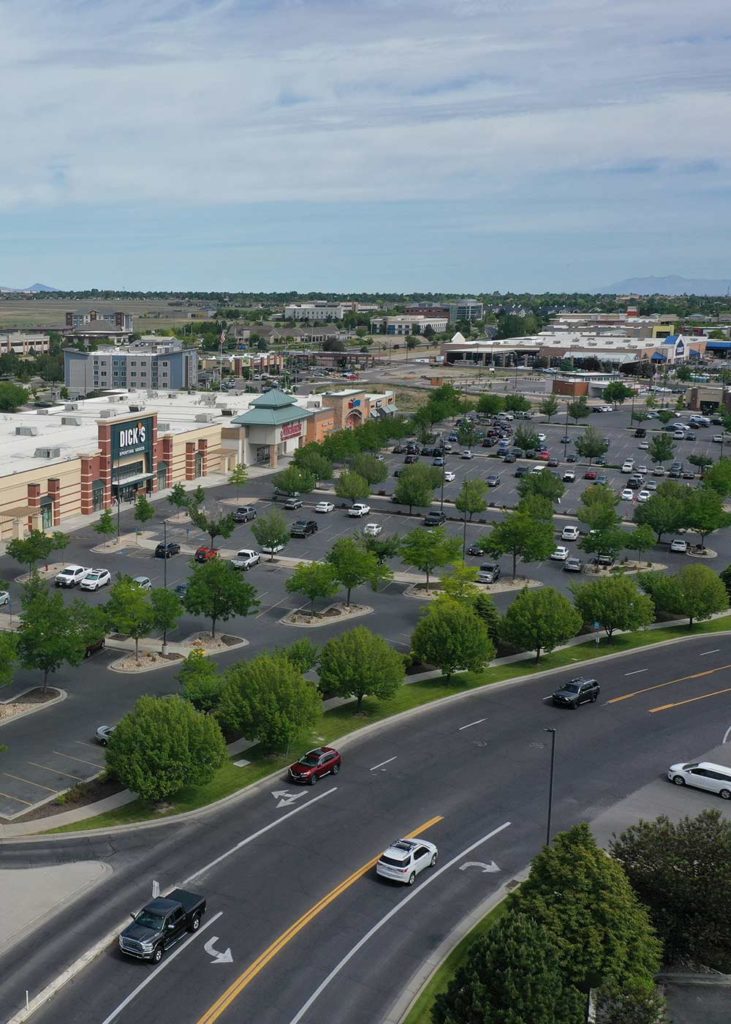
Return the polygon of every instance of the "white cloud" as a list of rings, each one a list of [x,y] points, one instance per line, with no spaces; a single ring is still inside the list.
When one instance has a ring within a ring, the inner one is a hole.
[[[517,182],[543,184],[548,176],[591,172],[658,160],[661,174],[677,174],[677,158],[710,160],[727,181],[731,144],[725,131],[729,110],[725,4],[711,0],[694,11],[690,33],[687,0],[610,0],[588,4],[583,0],[370,0],[177,0],[0,0],[0,60],[6,84],[0,95],[3,143],[0,149],[0,205],[157,201],[199,205],[231,202],[438,199],[501,196]]]

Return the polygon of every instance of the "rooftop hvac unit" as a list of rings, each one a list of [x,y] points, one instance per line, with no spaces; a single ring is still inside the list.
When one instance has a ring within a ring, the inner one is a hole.
[[[171,425],[168,423],[158,422],[158,435],[165,432],[169,432],[171,429]]]
[[[38,428],[34,426],[15,426],[15,434],[21,436],[37,436],[38,432]]]
[[[203,413],[195,414],[195,422],[207,423],[211,422],[214,418],[212,413],[208,412]]]
[[[46,417],[49,413],[49,411],[47,408],[43,408],[41,409],[37,409],[36,411],[36,415],[46,415]]]
[[[225,417],[231,417],[235,415],[235,410],[230,408],[221,408],[221,415]]]
[[[110,418],[115,416],[115,411],[108,409],[103,409],[100,413],[100,418]]]
[[[140,404],[130,404],[128,407],[130,412],[134,413],[138,413],[144,411],[146,405]]]
[[[61,421],[62,425],[75,426],[82,426],[82,417],[66,416],[62,416]]]
[[[59,458],[61,453],[60,447],[56,447],[52,448],[37,448],[34,452],[34,457],[44,459]]]
[[[71,411],[78,410],[79,406],[78,402],[71,402],[64,405],[64,411]]]

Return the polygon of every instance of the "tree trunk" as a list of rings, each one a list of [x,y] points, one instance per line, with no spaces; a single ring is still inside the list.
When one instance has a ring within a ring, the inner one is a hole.
[[[426,576],[426,592],[428,593],[430,590],[430,570],[426,568],[425,572]]]
[[[45,667],[44,671],[42,691],[44,695],[47,690],[48,669]]]
[[[135,659],[137,664],[139,664],[139,637],[135,636]]]
[[[536,653],[535,662],[538,663],[540,659],[541,649],[542,649],[540,645],[536,648]]]
[[[517,566],[517,552],[513,552],[513,561],[512,576],[513,582],[516,578]]]
[[[215,639],[216,631],[217,616],[211,616],[211,637]]]
[[[347,587],[346,598],[346,607],[350,607],[352,587]]]

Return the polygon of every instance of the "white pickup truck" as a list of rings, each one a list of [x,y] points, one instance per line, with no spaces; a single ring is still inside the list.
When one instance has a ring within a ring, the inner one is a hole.
[[[352,517],[361,517],[370,514],[371,510],[370,506],[363,503],[354,503],[348,511],[348,515]]]
[[[260,562],[260,553],[252,549],[241,549],[231,561],[232,566],[236,569],[246,571],[256,565]]]

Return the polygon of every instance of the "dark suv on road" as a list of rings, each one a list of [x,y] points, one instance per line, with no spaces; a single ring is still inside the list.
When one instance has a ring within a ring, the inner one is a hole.
[[[299,537],[304,538],[313,534],[318,531],[318,524],[312,520],[298,520],[291,526],[290,533],[290,537]]]
[[[576,709],[582,703],[597,701],[601,688],[595,679],[587,679],[583,677],[577,677],[570,680],[555,690],[552,696],[553,705]]]
[[[248,506],[243,506],[237,507],[233,515],[235,522],[240,523],[244,523],[252,520],[256,518],[257,512],[255,507],[246,505]]]
[[[442,512],[432,511],[427,513],[423,521],[424,526],[439,526],[446,522],[446,515]]]

